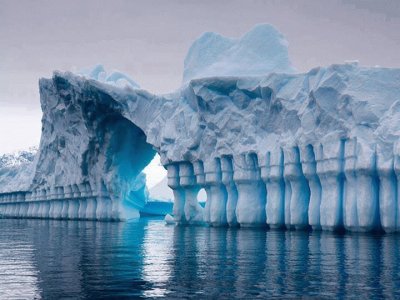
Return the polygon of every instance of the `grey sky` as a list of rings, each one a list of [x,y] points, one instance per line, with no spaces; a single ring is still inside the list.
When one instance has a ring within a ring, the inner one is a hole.
[[[400,0],[317,0],[267,1],[253,0],[243,1],[227,0],[199,1],[194,0],[94,1],[55,1],[49,0],[27,1],[0,0],[0,153],[38,143],[40,135],[40,108],[37,82],[40,77],[50,77],[53,70],[74,70],[92,66],[98,63],[104,64],[108,70],[116,69],[129,74],[144,88],[157,93],[168,92],[180,86],[184,56],[192,41],[205,31],[214,31],[232,37],[240,36],[257,23],[271,23],[283,33],[289,42],[289,53],[294,66],[302,72],[316,66],[358,59],[362,65],[400,67]]]

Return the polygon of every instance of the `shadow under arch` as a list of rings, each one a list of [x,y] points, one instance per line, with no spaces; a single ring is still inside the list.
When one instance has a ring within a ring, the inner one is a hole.
[[[114,114],[103,119],[99,127],[97,140],[99,146],[100,155],[90,155],[90,157],[104,157],[103,170],[105,174],[113,173],[113,180],[108,180],[105,186],[109,194],[120,198],[120,201],[115,201],[111,211],[118,210],[121,219],[127,219],[139,216],[137,211],[144,206],[147,198],[146,183],[146,177],[142,172],[154,157],[156,152],[151,144],[147,143],[145,133],[138,127],[134,123],[120,115]],[[92,148],[94,152],[97,149]]]

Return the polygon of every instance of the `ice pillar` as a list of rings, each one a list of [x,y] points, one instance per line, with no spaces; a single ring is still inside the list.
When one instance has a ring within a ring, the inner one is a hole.
[[[310,198],[308,210],[308,224],[315,230],[321,229],[320,218],[321,192],[321,184],[319,178],[317,174],[315,156],[313,148],[310,144],[301,149],[301,160],[303,173],[308,182],[309,187],[310,191]]]
[[[300,153],[298,147],[290,147],[285,150],[284,172],[284,176],[290,186],[291,193],[289,202],[285,204],[285,219],[286,227],[289,228],[293,227],[297,229],[303,229],[308,227],[308,212],[310,195],[310,191],[307,180],[303,174],[302,167],[300,160]]]
[[[357,231],[370,231],[379,227],[379,211],[378,184],[376,168],[376,151],[368,145],[356,139],[350,139],[346,141],[345,150],[345,162],[344,167],[346,179],[344,189],[344,225],[346,229]]]
[[[379,201],[380,221],[382,228],[385,232],[395,232],[397,228],[398,204],[398,183],[396,174],[400,175],[400,161],[398,156],[393,157],[392,151],[378,147],[377,160],[377,171],[379,175]]]
[[[238,199],[236,211],[237,220],[240,225],[244,227],[255,226],[265,226],[266,219],[265,210],[265,193],[266,193],[264,184],[261,180],[257,157],[255,154],[243,154],[234,156],[233,164],[234,168],[234,179],[238,192]]]
[[[111,202],[110,196],[103,182],[101,182],[99,186],[100,186],[100,189],[97,195],[96,218],[98,220],[110,220],[111,218],[112,203]]]
[[[266,161],[266,168],[264,172],[263,178],[266,183],[267,195],[266,211],[267,223],[271,228],[280,228],[284,227],[285,223],[284,216],[285,218],[285,184],[283,176],[284,166],[284,157],[283,152],[281,148],[276,148],[267,153]]]
[[[226,207],[226,216],[227,222],[230,226],[234,226],[238,225],[236,214],[236,210],[238,197],[238,194],[236,186],[233,180],[233,171],[232,158],[224,155],[221,159],[222,182],[225,186],[227,194]]]
[[[199,204],[197,200],[197,195],[200,188],[196,183],[196,179],[193,168],[192,164],[188,162],[183,162],[179,164],[179,174],[180,186],[182,187],[184,195],[184,212],[186,221],[191,224],[195,224],[203,222],[203,208]]]
[[[343,216],[342,212],[343,196],[343,184],[344,178],[343,169],[344,147],[344,141],[340,140],[336,141],[333,140],[320,145],[316,151],[317,173],[321,183],[321,194],[320,217],[321,228],[325,230],[334,230],[341,229],[343,225]]]
[[[207,198],[207,202],[209,202],[209,211],[210,219],[209,221],[212,226],[223,226],[227,225],[226,210],[227,193],[225,187],[222,183],[222,177],[221,164],[219,159],[214,158],[204,161],[205,183],[208,189]]]
[[[184,209],[185,205],[185,199],[183,190],[180,186],[179,173],[179,166],[176,164],[169,164],[167,166],[168,186],[173,190],[174,198],[173,213],[175,222],[178,224],[186,223],[185,213]]]

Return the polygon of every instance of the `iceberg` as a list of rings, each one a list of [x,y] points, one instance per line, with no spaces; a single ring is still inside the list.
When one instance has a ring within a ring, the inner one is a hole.
[[[226,39],[218,35],[207,34],[194,43],[185,61],[184,85],[176,91],[165,95],[156,95],[137,88],[124,88],[68,72],[55,72],[52,78],[39,80],[43,114],[43,131],[33,178],[28,191],[19,196],[12,194],[0,194],[1,212],[6,216],[122,220],[136,217],[146,201],[146,190],[141,183],[141,172],[157,152],[168,175],[168,183],[174,198],[172,215],[167,216],[168,223],[219,226],[268,226],[272,228],[368,231],[383,230],[387,232],[400,231],[400,207],[399,194],[400,162],[399,157],[400,69],[363,67],[354,62],[315,68],[306,73],[295,73],[288,60],[285,40],[269,25],[260,25],[238,40]],[[199,203],[198,192],[205,189],[207,200],[204,207]],[[265,45],[268,41],[272,52],[265,55]],[[244,59],[256,59],[249,66]],[[200,58],[201,49],[206,50],[204,58]],[[261,38],[263,32],[267,32],[265,40]],[[243,60],[234,59],[243,56]]]

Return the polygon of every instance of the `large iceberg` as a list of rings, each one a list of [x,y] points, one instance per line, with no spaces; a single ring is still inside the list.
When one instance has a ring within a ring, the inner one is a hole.
[[[315,68],[306,73],[295,73],[287,59],[287,50],[280,34],[267,34],[275,53],[264,56],[265,47],[250,48],[257,38],[263,32],[276,32],[268,25],[260,25],[240,39],[232,41],[211,34],[201,37],[191,49],[185,62],[185,78],[189,80],[177,91],[167,95],[157,95],[132,87],[122,88],[70,73],[55,72],[53,78],[40,80],[41,103],[44,115],[42,136],[34,178],[27,197],[29,204],[46,199],[71,199],[60,203],[73,205],[72,214],[81,218],[124,219],[134,216],[141,199],[135,182],[141,171],[157,152],[168,173],[168,184],[174,195],[173,222],[180,224],[209,224],[213,226],[268,226],[272,228],[340,230],[369,231],[373,230],[400,231],[400,203],[398,196],[400,169],[399,153],[400,105],[400,69],[360,67],[356,62]],[[234,59],[245,48],[263,52],[250,57],[262,60],[251,65]],[[196,65],[195,58],[202,51],[201,42],[205,38],[211,58]],[[2,206],[8,215],[26,216],[26,212],[7,204]],[[62,208],[53,209],[49,200],[50,207],[43,210],[50,217],[70,217],[70,213],[53,215]],[[204,208],[199,203],[197,194],[204,187],[208,199]],[[228,66],[226,74],[215,67],[221,61],[223,66]],[[85,194],[89,189],[91,193],[90,204]],[[262,65],[278,67],[258,69]],[[276,58],[279,62],[263,61]]]

